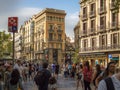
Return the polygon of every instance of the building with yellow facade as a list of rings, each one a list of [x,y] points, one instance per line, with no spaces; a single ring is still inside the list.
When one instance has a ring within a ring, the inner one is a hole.
[[[50,62],[50,63],[57,62],[59,63],[64,60],[65,44],[65,18],[66,14],[64,10],[60,10],[51,8],[45,8],[40,12],[32,17],[27,21],[24,22],[24,25],[22,25],[19,31],[19,32],[21,36],[21,45],[20,43],[21,51],[21,56],[20,58],[24,60],[44,60]]]
[[[47,60],[47,61],[52,63],[55,62],[61,62],[61,61],[64,57],[63,53],[65,48],[65,18],[66,14],[64,10],[60,10],[51,8],[47,8],[43,10],[40,13],[36,14],[35,19],[35,23],[34,40],[34,54],[35,59],[41,59],[39,60],[43,59]]]
[[[88,60],[93,64],[93,65],[98,63],[104,65],[105,65],[111,60],[117,62],[120,66],[120,10],[119,8],[119,12],[116,12],[114,5],[115,0],[81,0],[80,3],[80,9],[81,7],[80,16],[80,34],[79,32],[80,38],[80,56],[83,61]]]

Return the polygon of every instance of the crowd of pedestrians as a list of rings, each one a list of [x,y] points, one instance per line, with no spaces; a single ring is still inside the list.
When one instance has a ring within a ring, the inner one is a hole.
[[[50,64],[43,62],[35,63],[37,62],[27,62],[18,60],[13,64],[12,62],[8,62],[6,63],[2,62],[0,65],[0,90],[24,90],[23,85],[23,83],[30,82],[28,81],[33,81],[34,84],[35,82],[35,77],[39,71],[45,71],[45,73],[43,79],[45,76],[45,80],[41,80],[39,80],[43,82],[44,81],[45,81],[45,87],[43,84],[42,87],[39,85],[37,85],[38,89],[39,90],[48,90],[49,79],[52,77],[53,79],[53,76],[57,83],[57,81],[59,70],[59,64],[57,63]],[[55,84],[54,87],[55,88],[56,88]]]
[[[120,90],[120,69],[118,68],[116,68],[116,63],[114,62],[110,62],[108,63],[106,68],[101,68],[101,65],[97,64],[95,67],[95,68],[89,64],[89,60],[84,63],[76,63],[78,64],[72,63],[67,63],[59,65],[58,63],[53,63],[49,64],[46,62],[38,62],[40,63],[32,62],[28,62],[17,60],[16,63],[1,63],[0,66],[0,90],[24,90],[23,85],[23,83],[25,83],[29,81],[33,81],[33,83],[37,85],[38,90],[48,90],[48,88],[51,90],[57,90],[57,86],[58,74],[61,73],[66,80],[70,78],[76,80],[76,88],[77,90],[81,90],[80,87],[83,90]]]
[[[82,90],[116,90],[120,90],[120,68],[118,68],[116,67],[116,63],[113,61],[109,62],[107,65],[107,67],[103,67],[99,64],[96,64],[95,67],[91,66],[89,63],[89,61],[87,61],[84,63],[73,64],[67,63],[62,66],[63,70],[64,79],[65,78],[75,78],[76,82],[76,88],[77,90],[81,90],[82,87]],[[112,83],[108,83],[107,85],[107,82],[111,82],[107,79],[109,78],[113,78],[111,79]],[[114,86],[114,89],[111,87],[109,86]]]

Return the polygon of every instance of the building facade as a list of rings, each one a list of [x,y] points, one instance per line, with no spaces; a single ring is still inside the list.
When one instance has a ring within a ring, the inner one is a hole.
[[[34,16],[27,21],[25,21],[23,25],[22,24],[19,31],[20,32],[15,34],[19,35],[18,34],[20,35],[20,39],[18,40],[20,40],[20,44],[19,45],[21,48],[21,53],[20,51],[21,55],[21,59],[24,60],[34,60],[34,46],[33,48],[34,44],[34,17],[36,16]],[[16,36],[15,38],[17,38]]]
[[[21,54],[22,47],[21,49],[21,42],[22,42],[20,33],[15,33],[15,43],[14,47],[15,47],[14,51],[15,55],[15,59],[21,59],[22,55]]]
[[[56,62],[62,62],[60,61],[64,58],[63,54],[65,47],[65,19],[66,14],[64,10],[53,9],[51,8],[46,8],[36,15],[35,20],[35,28],[34,35],[35,33],[34,38],[34,44],[35,58],[38,59],[44,59],[51,63]]]
[[[51,63],[56,62],[61,63],[61,60],[62,62],[64,58],[65,46],[65,18],[66,14],[64,10],[60,10],[51,8],[45,8],[40,12],[32,17],[27,21],[24,22],[24,25],[22,25],[19,31],[19,32],[21,35],[21,58],[24,60],[45,60]]]
[[[74,42],[76,49],[79,49],[80,44],[79,46],[79,39],[80,41],[79,36],[80,24],[79,20],[77,24],[74,28],[74,34],[75,38],[74,36]]]
[[[120,12],[117,12],[116,11],[114,7],[114,4],[115,0],[90,0],[84,1],[86,0],[81,0],[80,3],[81,12],[80,13],[80,34],[80,56],[83,61],[88,60],[93,64],[93,65],[98,63],[104,65],[106,65],[110,60],[114,60],[116,63],[117,61],[120,66]],[[120,11],[120,9],[118,10]]]

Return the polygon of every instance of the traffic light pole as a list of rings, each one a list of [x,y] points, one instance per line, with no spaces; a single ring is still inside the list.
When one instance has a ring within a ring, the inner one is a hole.
[[[13,34],[13,65],[15,61],[15,34],[18,30],[17,31],[18,27],[18,17],[8,17],[8,32],[12,32]]]
[[[14,50],[15,52],[14,46],[15,48],[15,32],[13,32],[13,65],[15,61],[15,53]]]

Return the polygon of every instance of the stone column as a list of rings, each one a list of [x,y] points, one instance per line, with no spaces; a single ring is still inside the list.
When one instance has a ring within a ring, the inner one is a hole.
[[[118,66],[120,67],[120,53],[119,55],[119,59],[118,64],[119,62]]]
[[[49,62],[52,63],[53,63],[53,50],[51,49],[49,49]]]
[[[59,48],[58,50],[58,63],[61,64],[62,54],[61,50]]]

